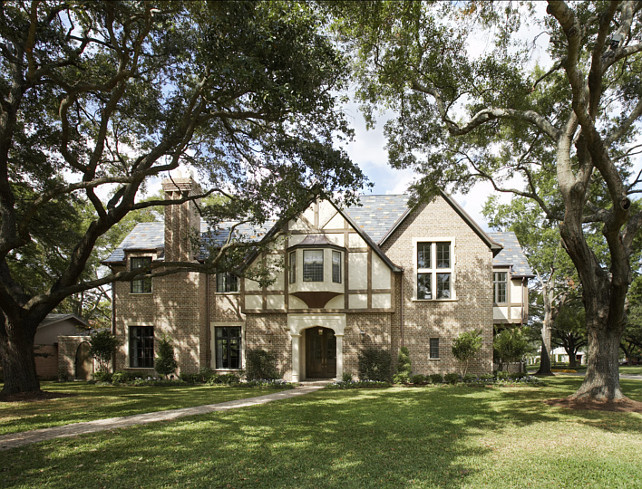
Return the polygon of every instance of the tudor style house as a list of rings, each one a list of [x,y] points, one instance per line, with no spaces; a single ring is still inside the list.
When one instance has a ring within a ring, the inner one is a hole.
[[[514,233],[486,233],[444,192],[431,201],[409,207],[407,195],[370,195],[361,197],[361,205],[342,209],[327,201],[314,202],[303,213],[280,228],[261,231],[276,238],[268,251],[253,257],[249,267],[280,263],[271,286],[261,287],[257,282],[227,274],[209,275],[192,271],[151,278],[144,276],[130,282],[113,284],[113,332],[123,340],[114,367],[153,372],[155,341],[165,335],[173,340],[180,372],[189,373],[207,367],[226,373],[244,368],[245,350],[259,348],[276,353],[283,378],[293,381],[320,378],[341,378],[344,373],[358,374],[358,353],[368,347],[385,348],[395,359],[401,345],[408,347],[414,372],[423,374],[457,372],[459,367],[451,352],[452,340],[462,332],[480,328],[484,345],[471,371],[483,374],[492,370],[493,323],[524,323],[528,313],[527,281],[532,275]],[[164,222],[140,223],[104,263],[117,271],[144,266],[152,262],[198,261],[199,255],[193,251],[189,235],[197,231],[215,243],[225,237],[226,229],[209,235],[191,203],[166,207]],[[196,184],[188,177],[162,183],[167,199],[175,199],[194,191]]]

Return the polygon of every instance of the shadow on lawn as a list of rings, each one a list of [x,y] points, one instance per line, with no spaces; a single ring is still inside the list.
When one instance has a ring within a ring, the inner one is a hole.
[[[425,487],[458,488],[484,469],[481,459],[491,456],[494,448],[482,442],[490,434],[511,427],[562,421],[581,422],[610,431],[627,421],[629,430],[641,431],[640,419],[618,413],[570,413],[544,405],[543,399],[567,394],[573,390],[564,380],[541,388],[500,388],[438,387],[382,390],[333,391],[327,390],[273,404],[123,430],[116,434],[99,434],[6,452],[0,475],[6,488],[19,486],[86,487],[89,480],[92,487],[120,487],[124,482],[133,487],[241,487],[300,488]]]

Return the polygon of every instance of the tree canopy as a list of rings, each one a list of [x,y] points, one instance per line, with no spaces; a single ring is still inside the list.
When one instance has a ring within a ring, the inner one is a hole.
[[[396,114],[385,126],[391,166],[413,169],[421,176],[414,187],[417,196],[432,197],[438,188],[467,191],[479,179],[491,182],[495,189],[527,198],[538,205],[548,221],[555,224],[580,279],[589,334],[588,369],[583,385],[574,396],[595,399],[618,399],[623,396],[619,387],[617,346],[624,327],[626,293],[633,276],[631,269],[633,242],[642,224],[642,213],[633,203],[641,188],[641,173],[632,173],[632,163],[640,151],[642,43],[642,3],[630,1],[568,3],[550,0],[544,12],[537,2],[340,2],[333,5],[337,28],[355,55],[359,93],[369,118],[382,106]],[[609,258],[604,262],[587,238],[597,230],[603,236]],[[543,58],[536,59],[538,38],[548,39]]]
[[[0,344],[5,379],[4,392],[39,390],[30,351],[36,327],[46,314],[68,297],[117,280],[128,280],[145,270],[117,272],[100,277],[88,272],[94,252],[128,213],[160,205],[173,205],[208,195],[225,196],[206,214],[212,225],[231,217],[258,224],[279,214],[284,218],[323,192],[349,199],[365,179],[337,144],[352,135],[335,99],[346,83],[347,61],[323,31],[323,22],[312,6],[302,2],[141,2],[82,2],[53,0],[4,2],[0,6]],[[172,201],[142,201],[139,194],[157,177],[186,164],[196,172],[204,192]],[[211,254],[209,269],[230,265],[222,254]],[[197,264],[166,263],[164,270],[190,267]],[[24,275],[24,269],[38,270]]]

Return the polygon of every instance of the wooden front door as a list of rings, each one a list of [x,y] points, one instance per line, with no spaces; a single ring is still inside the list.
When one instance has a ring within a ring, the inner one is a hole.
[[[317,327],[306,330],[306,378],[334,378],[336,375],[336,339],[332,330],[327,328],[320,327]]]

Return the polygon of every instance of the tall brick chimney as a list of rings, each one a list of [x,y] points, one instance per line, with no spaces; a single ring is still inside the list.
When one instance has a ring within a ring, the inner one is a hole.
[[[191,236],[200,232],[200,217],[193,202],[189,201],[181,204],[165,206],[165,223],[164,230],[165,252],[165,261],[169,262],[186,261],[194,261],[194,254],[192,247]],[[201,192],[201,187],[190,177],[179,176],[164,180],[162,186],[167,200],[176,200],[188,196],[197,194]]]

